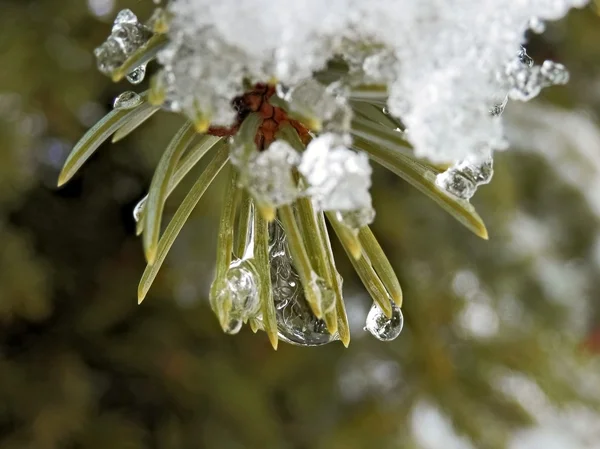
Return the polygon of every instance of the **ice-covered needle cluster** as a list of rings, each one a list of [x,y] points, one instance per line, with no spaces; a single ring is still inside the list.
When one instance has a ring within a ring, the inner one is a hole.
[[[526,71],[514,63],[526,30],[533,25],[563,17],[571,7],[582,7],[587,0],[519,0],[508,2],[497,0],[306,0],[273,2],[269,0],[174,0],[168,5],[173,17],[170,31],[171,45],[159,56],[173,82],[171,94],[184,110],[198,108],[210,112],[215,123],[229,125],[235,117],[228,100],[243,92],[243,80],[264,81],[275,79],[290,87],[311,77],[335,56],[342,56],[351,66],[352,76],[346,81],[351,85],[376,83],[386,85],[389,94],[388,111],[405,124],[409,131],[407,135],[418,157],[426,157],[435,162],[456,162],[474,156],[487,158],[491,150],[505,147],[500,120],[489,112],[509,94],[512,99],[527,100],[535,96],[544,85],[566,82],[565,71],[559,76],[543,78],[544,67]]]
[[[229,174],[219,228],[216,272],[209,299],[224,331],[235,335],[246,322],[255,331],[263,329],[276,349],[278,340],[311,347],[339,340],[347,345],[351,336],[342,293],[343,280],[336,269],[329,233],[332,228],[374,303],[366,319],[366,329],[383,342],[397,338],[403,328],[402,290],[396,274],[369,226],[375,218],[370,192],[373,161],[411,183],[479,237],[488,238],[484,223],[468,201],[479,186],[489,183],[493,174],[493,152],[506,147],[500,116],[510,100],[527,101],[537,96],[543,88],[569,81],[565,66],[549,60],[536,65],[523,46],[526,30],[543,33],[546,21],[560,19],[572,7],[584,6],[585,0],[326,0],[172,0],[158,8],[145,24],[130,10],[118,13],[109,38],[95,50],[99,70],[118,81],[125,77],[134,85],[143,82],[149,60],[159,61],[145,93],[124,92],[115,99],[114,109],[85,134],[68,158],[58,183],[65,183],[109,135],[121,140],[160,109],[185,115],[186,121],[163,153],[148,193],[133,212],[148,262],[137,294],[141,303],[181,228],[210,184],[224,167]],[[167,196],[202,158],[212,158],[163,232],[162,217]],[[443,172],[438,163],[449,164]]]

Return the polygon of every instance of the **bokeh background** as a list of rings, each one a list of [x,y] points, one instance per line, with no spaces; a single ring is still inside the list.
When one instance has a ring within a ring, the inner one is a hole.
[[[385,170],[375,171],[373,193],[378,215],[373,227],[399,276],[405,292],[405,328],[397,341],[381,343],[362,330],[370,302],[340,248],[336,246],[353,333],[349,350],[338,343],[319,348],[299,348],[283,344],[274,353],[264,334],[223,335],[207,303],[207,290],[212,279],[221,179],[211,188],[184,229],[148,298],[140,307],[136,301],[137,282],[145,266],[141,246],[134,234],[133,208],[148,187],[157,159],[181,119],[162,112],[120,144],[106,144],[71,183],[59,190],[54,186],[63,160],[82,133],[110,109],[113,98],[129,86],[115,85],[96,71],[92,51],[107,36],[116,11],[127,6],[146,19],[153,7],[152,1],[84,0],[0,0],[0,449],[246,449],[370,448],[445,449],[579,449],[600,447],[600,374],[598,358],[600,347],[600,5],[574,12],[539,35],[529,36],[528,53],[539,63],[548,58],[566,64],[572,75],[568,86],[551,88],[531,104],[509,104],[505,113],[512,150],[497,155],[493,184],[480,189],[473,202],[489,227],[488,243],[470,234],[428,199]],[[171,214],[182,197],[180,193],[169,204]]]

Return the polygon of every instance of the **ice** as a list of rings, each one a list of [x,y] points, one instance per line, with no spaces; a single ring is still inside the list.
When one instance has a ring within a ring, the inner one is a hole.
[[[366,321],[365,330],[368,330],[373,336],[382,341],[391,341],[397,338],[401,332],[403,327],[403,316],[399,307],[392,302],[392,317],[388,318],[376,304],[373,304],[368,314]]]
[[[111,33],[105,42],[95,49],[94,53],[96,57],[99,70],[104,74],[109,75],[120,66],[124,63],[127,58],[135,51],[147,42],[151,35],[150,30],[143,25],[132,11],[128,9],[124,9],[118,13],[113,25]]]
[[[287,243],[284,230],[276,219],[270,226],[270,246],[269,251],[273,297],[276,309],[279,337],[286,342],[302,346],[317,346],[326,344],[338,339],[338,335],[331,335],[327,329],[324,321],[316,318],[312,312],[305,298],[300,278],[294,267]],[[326,288],[320,279],[316,278],[313,281],[319,284],[322,297],[323,310],[327,311],[335,305],[333,292]]]
[[[562,66],[550,63],[531,67],[526,53],[522,52],[520,65],[512,63],[522,47],[527,29],[541,32],[543,22],[560,19],[573,7],[580,7],[588,2],[580,0],[524,0],[507,5],[497,0],[457,0],[452,2],[396,0],[302,0],[291,2],[274,2],[270,0],[172,0],[167,6],[171,18],[168,34],[171,43],[158,55],[163,66],[168,104],[194,120],[209,121],[215,125],[230,126],[237,118],[230,101],[246,90],[246,83],[276,81],[290,88],[286,95],[296,97],[290,105],[307,112],[308,118],[321,122],[325,131],[342,132],[350,119],[344,95],[316,85],[313,76],[315,71],[323,70],[329,61],[340,56],[350,64],[350,74],[343,80],[346,85],[383,83],[389,95],[388,111],[410,129],[408,136],[417,156],[436,162],[455,163],[478,153],[483,146],[498,151],[506,146],[499,114],[505,97],[525,101],[535,97],[544,87],[565,82],[568,76]],[[97,52],[101,70],[109,74],[132,49],[145,41],[148,35],[132,13],[122,12],[112,36]]]
[[[132,84],[136,85],[141,83],[145,79],[146,69],[146,65],[144,64],[136,68],[131,72],[126,77],[128,81]]]
[[[371,184],[371,169],[367,155],[349,149],[350,139],[331,133],[326,133],[312,140],[303,154],[299,169],[308,184],[307,192],[313,199],[321,210],[351,211],[371,207],[371,198],[369,191]]]
[[[475,193],[478,186],[487,184],[491,181],[493,174],[493,161],[490,157],[489,159],[480,161],[469,160],[458,163],[436,177],[436,185],[448,193],[465,200],[469,200]]]
[[[254,153],[247,166],[241,168],[241,183],[246,186],[258,203],[276,207],[291,203],[300,195],[292,170],[296,168],[300,161],[300,156],[286,141],[276,140],[264,151]]]
[[[143,100],[137,93],[130,91],[126,91],[121,94],[117,97],[115,99],[113,104],[113,108],[116,109],[123,110],[127,109],[131,109],[141,104]]]
[[[137,224],[140,220],[145,209],[146,204],[148,197],[149,196],[145,196],[143,199],[138,202],[134,209],[133,214],[134,219]]]

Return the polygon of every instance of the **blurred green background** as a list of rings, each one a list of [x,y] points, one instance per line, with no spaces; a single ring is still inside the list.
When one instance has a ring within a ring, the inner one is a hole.
[[[245,328],[238,336],[223,335],[207,303],[207,290],[212,279],[221,179],[212,186],[182,233],[148,298],[140,307],[136,301],[137,282],[144,268],[142,249],[134,234],[133,207],[146,191],[157,159],[181,119],[160,113],[125,141],[103,147],[66,188],[55,189],[58,172],[71,147],[88,127],[108,111],[115,96],[130,87],[114,84],[97,72],[91,51],[105,39],[116,11],[127,6],[146,19],[154,6],[151,1],[75,0],[0,0],[0,449],[105,449],[272,448],[276,449],[437,448],[579,449],[600,447],[600,372],[596,355],[600,350],[600,18],[598,5],[573,13],[529,39],[528,52],[539,63],[548,58],[566,64],[572,73],[570,85],[550,89],[532,104],[509,104],[505,114],[512,150],[497,155],[493,184],[480,189],[473,202],[488,225],[490,242],[477,239],[421,194],[385,170],[375,171],[373,193],[378,216],[373,227],[397,272],[405,290],[405,328],[397,341],[381,343],[362,330],[370,302],[340,248],[336,247],[353,334],[349,350],[338,343],[319,348],[299,348],[283,344],[273,352],[263,332],[255,335]],[[174,194],[169,214],[182,197]]]

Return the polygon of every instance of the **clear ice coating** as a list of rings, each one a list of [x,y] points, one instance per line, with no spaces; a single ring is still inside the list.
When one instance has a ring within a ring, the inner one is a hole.
[[[463,161],[451,167],[447,170],[436,177],[436,185],[448,193],[465,200],[469,200],[475,193],[478,186],[487,184],[491,181],[493,174],[493,160],[490,158],[483,161]]]
[[[350,138],[332,133],[325,133],[312,140],[303,154],[299,169],[308,185],[307,192],[314,200],[320,210],[351,211],[371,208],[371,197],[369,191],[371,184],[371,168],[366,154],[356,152],[348,148],[350,144]]]
[[[275,303],[279,338],[289,343],[302,346],[320,346],[339,339],[337,335],[331,335],[328,330],[324,321],[316,318],[312,312],[305,298],[303,288],[298,274],[293,266],[284,231],[279,222],[276,220],[270,224],[270,235],[269,254],[271,269],[271,279],[274,304]],[[324,304],[325,311],[329,307],[325,299]],[[323,292],[325,297],[329,292]],[[314,282],[320,282],[316,278]]]
[[[261,152],[255,152],[246,166],[240,167],[240,181],[250,192],[258,203],[276,207],[292,203],[300,194],[292,172],[300,162],[300,156],[286,141],[276,140],[265,150]]]
[[[122,110],[131,109],[136,107],[142,103],[142,98],[136,93],[132,91],[127,91],[120,94],[119,96],[115,98],[113,105],[114,109]]]
[[[142,24],[134,13],[128,9],[124,9],[118,13],[113,25],[111,33],[105,42],[94,50],[97,61],[98,69],[104,74],[109,75],[115,70],[122,65],[131,54],[147,42],[151,35],[151,31]]]
[[[373,304],[366,318],[365,330],[368,330],[373,336],[382,341],[391,341],[397,338],[401,332],[403,327],[403,316],[399,307],[392,302],[392,317],[388,318],[375,303]]]

